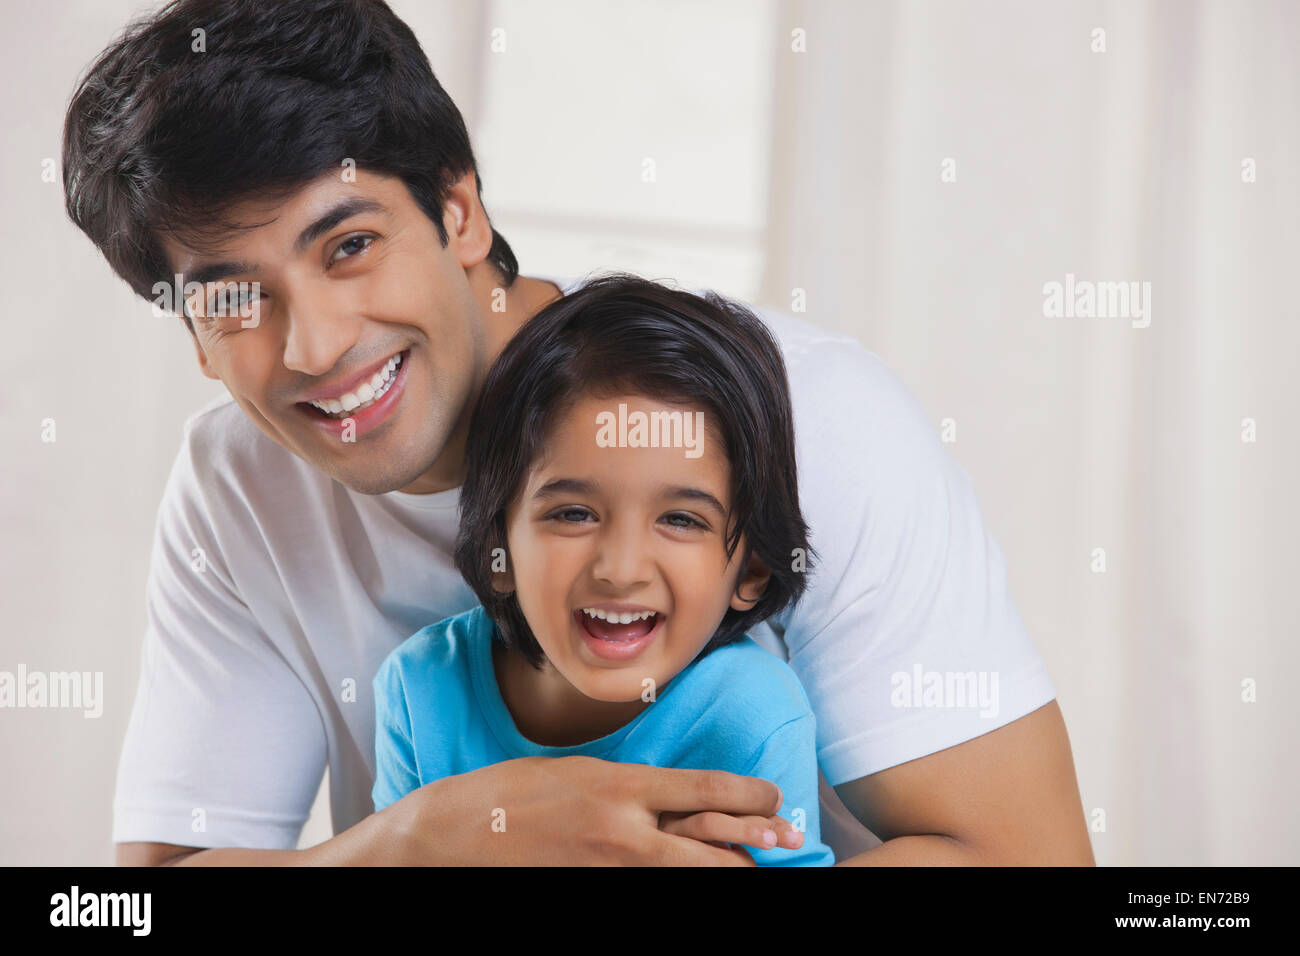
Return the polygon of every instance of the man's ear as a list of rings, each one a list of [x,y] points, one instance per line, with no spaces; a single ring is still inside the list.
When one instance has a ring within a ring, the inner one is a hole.
[[[748,564],[742,572],[731,599],[730,608],[740,612],[750,611],[764,593],[771,578],[770,571],[757,555],[751,555]]]
[[[197,336],[187,324],[187,330],[191,336],[196,352],[200,369],[203,375],[214,380],[220,380],[218,376],[209,364],[204,351],[197,340]],[[186,320],[182,317],[183,324]]]
[[[467,269],[485,260],[491,249],[493,238],[492,229],[478,195],[477,178],[472,170],[467,172],[450,187],[443,208],[443,219],[450,241],[454,241],[459,264]]]

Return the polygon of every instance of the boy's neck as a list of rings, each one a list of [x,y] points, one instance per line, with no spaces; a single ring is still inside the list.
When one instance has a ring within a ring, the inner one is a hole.
[[[650,705],[639,699],[627,702],[610,702],[595,700],[584,695],[574,687],[548,661],[538,671],[517,650],[506,650],[493,639],[491,654],[498,688],[517,729],[527,739],[542,746],[572,746],[598,739],[623,727]]]

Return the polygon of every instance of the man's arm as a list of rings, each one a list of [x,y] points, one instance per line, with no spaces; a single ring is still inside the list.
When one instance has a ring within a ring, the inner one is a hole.
[[[1003,554],[985,524],[970,477],[949,453],[924,407],[877,357],[850,341],[802,331],[791,320],[787,356],[798,424],[800,503],[819,557],[803,598],[775,628],[813,706],[818,726],[818,762],[848,809],[886,843],[859,857],[858,863],[1092,862],[1069,746],[1050,678],[1012,601]],[[977,699],[952,697],[952,679],[978,679]],[[948,693],[938,702],[927,699],[936,674]],[[846,420],[853,423],[852,441],[839,440]]]
[[[958,745],[835,787],[842,801],[866,827],[886,842],[839,865],[1095,865],[1064,721],[1055,700],[1027,715],[1000,728]]]
[[[369,817],[340,834],[316,846],[302,850],[287,850],[244,848],[199,848],[160,843],[121,843],[116,845],[116,866],[294,866],[317,865],[387,865],[397,862],[385,851],[392,851],[398,813],[396,803],[391,809]]]
[[[718,771],[662,768],[609,762],[587,757],[533,758],[511,760],[427,784],[327,841],[306,850],[205,849],[158,843],[120,843],[117,848],[118,865],[584,865],[617,863],[629,865],[753,865],[753,859],[740,848],[729,849],[711,844],[744,842],[761,848],[763,828],[776,828],[783,847],[796,848],[798,839],[788,822],[774,819],[782,801],[779,787],[765,780]],[[692,836],[675,835],[659,829],[660,814],[696,814]],[[492,826],[496,807],[505,810],[506,830],[497,832]]]

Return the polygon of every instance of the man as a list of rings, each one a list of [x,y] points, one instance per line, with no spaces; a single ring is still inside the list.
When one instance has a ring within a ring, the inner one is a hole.
[[[370,680],[387,652],[418,629],[475,603],[451,564],[468,417],[489,364],[521,323],[574,284],[520,275],[513,251],[487,219],[467,131],[408,28],[378,0],[180,0],[130,28],[92,67],[69,105],[63,156],[68,212],[135,291],[155,303],[172,282],[202,371],[231,393],[191,418],[161,505],[151,565],[142,677],[119,768],[114,828],[119,863],[745,863],[768,829],[793,848],[802,837],[775,814],[782,797],[772,783],[725,773],[620,765],[586,758],[520,759],[439,781],[371,814],[374,732]],[[1051,684],[1008,597],[1001,555],[985,530],[966,475],[946,455],[916,402],[870,352],[787,316],[763,314],[782,344],[791,379],[804,510],[820,560],[804,601],[752,635],[796,670],[816,711],[820,769],[852,814],[885,842],[848,863],[1092,863],[1069,745]],[[292,850],[327,765],[335,836],[309,851]],[[931,700],[932,675],[994,678],[994,701]],[[490,825],[499,807],[510,821],[504,835]]]

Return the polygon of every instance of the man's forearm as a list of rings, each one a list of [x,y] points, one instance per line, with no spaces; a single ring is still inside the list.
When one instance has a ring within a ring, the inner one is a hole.
[[[844,863],[863,865],[1095,866],[1064,720],[1055,699],[1035,711],[994,730],[948,748],[834,787],[848,810],[872,832],[891,840]]]
[[[285,850],[238,848],[191,849],[155,844],[119,844],[117,852],[117,865],[172,866],[300,866],[395,865],[403,862],[400,851],[403,840],[397,815],[403,811],[395,804],[379,813],[371,815],[347,830],[315,846],[300,850]]]
[[[948,836],[926,834],[903,836],[884,842],[880,845],[857,855],[837,862],[837,866],[969,866],[980,865],[984,862],[974,849]]]
[[[163,866],[271,866],[305,864],[307,862],[302,859],[304,851],[292,850],[270,850],[235,848],[216,848],[183,853],[154,865]]]
[[[867,851],[836,863],[845,866],[1096,866],[1091,850],[1060,846],[1052,853],[1041,852],[1031,856],[1019,856],[1013,851],[995,853],[946,835],[926,834],[897,837]]]

